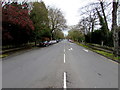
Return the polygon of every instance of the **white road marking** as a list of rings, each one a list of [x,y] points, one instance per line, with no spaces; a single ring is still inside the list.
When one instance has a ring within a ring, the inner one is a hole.
[[[64,84],[63,88],[67,88],[66,81],[66,72],[64,72]]]
[[[64,64],[66,62],[65,57],[65,53],[64,56]]]
[[[87,52],[89,51],[85,49],[84,49],[83,50]]]
[[[65,53],[65,48],[64,51]]]
[[[69,50],[73,50],[73,48],[69,48]]]

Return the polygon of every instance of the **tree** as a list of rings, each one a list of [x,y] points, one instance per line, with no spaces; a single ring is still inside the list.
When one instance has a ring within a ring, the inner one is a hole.
[[[112,17],[112,25],[113,37],[114,47],[114,51],[113,52],[115,56],[118,56],[119,54],[119,39],[118,34],[119,30],[117,24],[117,14],[118,4],[119,0],[113,0],[113,4]]]
[[[34,2],[33,4],[33,8],[30,14],[30,16],[34,24],[35,30],[33,33],[34,33],[35,46],[37,42],[37,41],[41,39],[43,36],[47,36],[47,35],[46,31],[47,33],[48,31],[48,38],[50,33],[49,33],[50,32],[49,23],[48,15],[48,11],[43,1],[39,2]]]
[[[53,39],[57,39],[56,40],[60,39],[64,39],[64,33],[63,32],[59,30],[55,30],[55,32],[53,34]]]
[[[100,35],[101,34],[102,35],[101,38],[102,46],[104,41],[104,45],[109,45],[109,39],[111,35],[109,37],[110,32],[109,34],[108,22],[108,18],[109,14],[112,14],[108,12],[108,8],[111,4],[111,2],[106,2],[103,0],[98,0],[98,2],[92,3],[90,3],[90,4],[86,6],[81,8],[82,13],[80,14],[84,17],[80,20],[79,25],[80,26],[82,26],[85,33],[88,39],[88,35],[89,37],[89,41],[90,39],[89,43],[93,43],[95,41],[92,41],[94,36],[92,35],[96,27],[97,30],[99,26],[101,31]],[[106,13],[107,12],[109,13]]]
[[[109,43],[107,42],[108,40],[108,35],[109,31],[108,30],[104,19],[100,13],[97,9],[96,7],[96,10],[98,15],[101,28],[99,29],[102,31],[101,34],[101,45],[103,46],[104,43]]]
[[[100,2],[101,7],[104,19],[105,25],[108,33],[109,30],[107,21],[104,8],[104,0],[99,0]]]
[[[82,18],[79,22],[78,26],[80,26],[82,30],[82,32],[83,30],[86,36],[88,33],[89,33],[90,42],[92,43],[92,33],[90,33],[90,32],[94,32],[94,30],[96,27],[97,25],[98,27],[98,18],[97,13],[95,9],[96,8],[100,9],[98,8],[100,8],[99,3],[91,3],[85,6],[80,9]]]
[[[50,38],[53,38],[53,34],[55,30],[64,30],[67,26],[66,25],[66,21],[60,9],[56,8],[49,8],[49,14],[48,12],[50,22],[49,23],[49,27],[50,25],[52,37]]]
[[[0,1],[0,49],[2,46],[2,1]]]
[[[30,18],[28,12],[28,7],[27,3],[24,3],[20,4],[16,2],[10,2],[12,3],[7,2],[9,3],[6,2],[4,6],[3,4],[2,11],[2,33],[3,45],[10,44],[18,45],[20,44],[27,43],[29,41],[31,34],[31,33],[34,29],[33,23]]]
[[[75,40],[73,41],[83,42],[84,40],[84,35],[82,34],[83,33],[77,30],[73,29],[68,32],[68,36],[66,36],[70,39]]]

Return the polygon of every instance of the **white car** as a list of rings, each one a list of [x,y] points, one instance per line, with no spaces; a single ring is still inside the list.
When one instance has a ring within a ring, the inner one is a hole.
[[[57,43],[57,41],[55,40],[51,40],[50,42],[49,40],[49,45]]]

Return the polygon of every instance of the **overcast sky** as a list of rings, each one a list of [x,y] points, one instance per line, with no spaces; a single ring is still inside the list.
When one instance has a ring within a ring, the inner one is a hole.
[[[91,2],[96,1],[94,0],[41,0],[44,1],[47,6],[51,6],[56,7],[61,9],[64,14],[65,18],[67,21],[67,25],[75,25],[79,22],[80,16],[80,8],[86,5]]]
[[[49,6],[53,7],[60,8],[64,15],[67,22],[67,26],[68,24],[69,26],[78,24],[78,23],[80,19],[80,8],[86,5],[91,2],[94,2],[96,0],[41,0],[43,1],[45,2],[46,6]],[[67,35],[69,33],[67,31],[63,31],[65,32],[63,33]],[[41,1],[39,0],[37,0],[39,1]]]

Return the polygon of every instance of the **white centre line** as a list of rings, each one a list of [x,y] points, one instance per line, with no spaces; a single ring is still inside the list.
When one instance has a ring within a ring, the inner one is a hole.
[[[89,51],[85,49],[84,49],[83,50],[87,52]]]
[[[65,57],[65,53],[64,56],[64,64],[66,62]]]
[[[64,51],[65,53],[65,48]]]
[[[66,81],[66,72],[64,72],[64,84],[63,88],[67,88]]]

